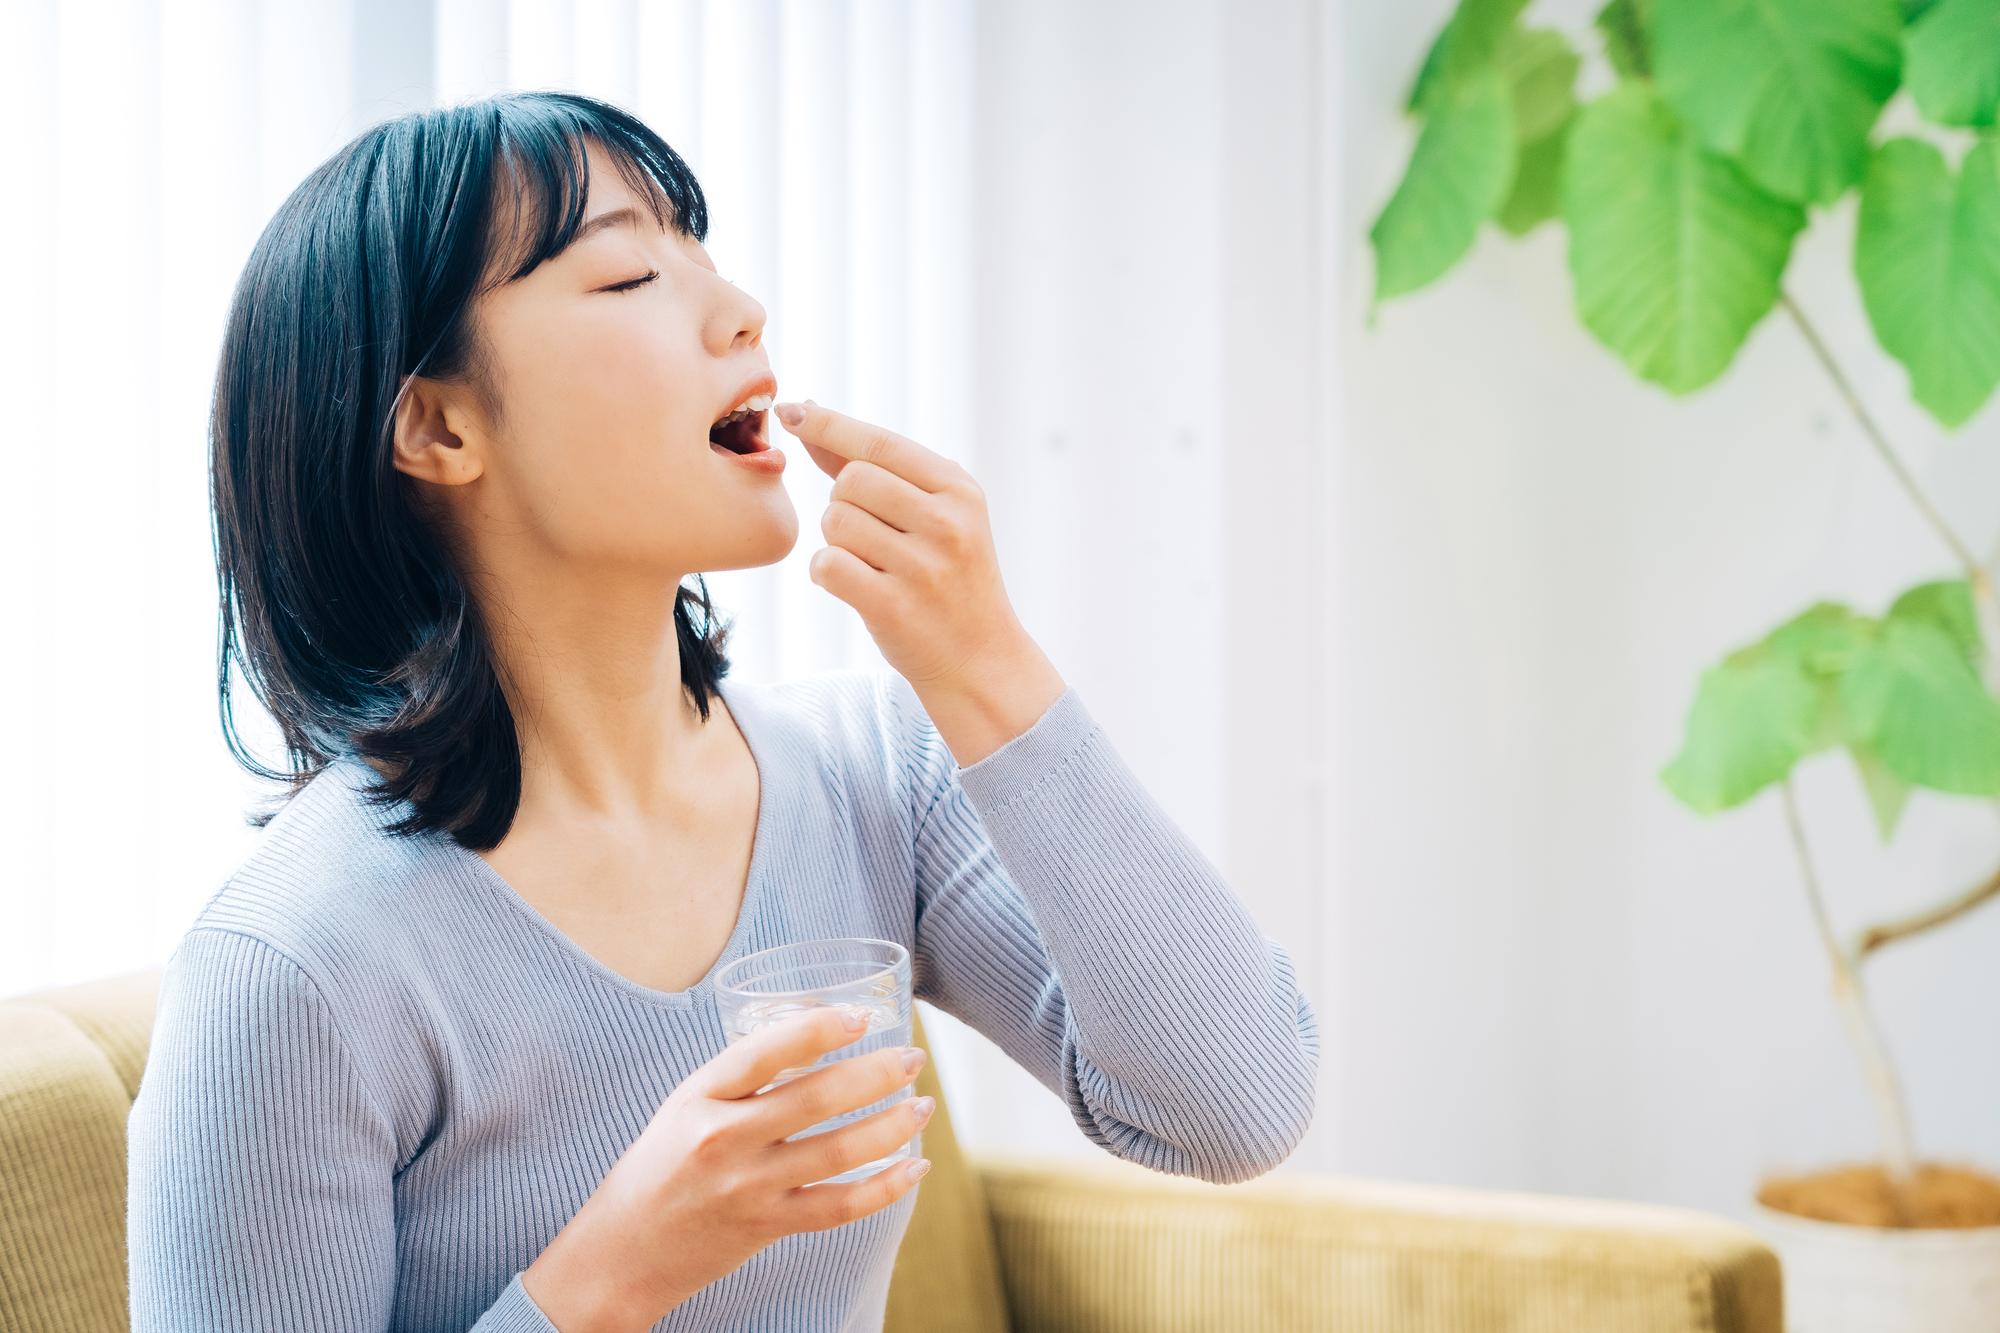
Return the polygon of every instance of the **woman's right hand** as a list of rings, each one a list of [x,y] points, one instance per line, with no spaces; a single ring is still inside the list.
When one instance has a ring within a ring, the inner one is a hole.
[[[893,1048],[838,1062],[759,1095],[783,1070],[809,1065],[823,1054],[856,1041],[866,1027],[865,1011],[822,1007],[765,1027],[725,1049],[678,1086],[580,1210],[522,1276],[526,1292],[561,1333],[647,1329],[693,1294],[787,1234],[826,1230],[867,1216],[899,1200],[929,1168],[929,1161],[896,1163],[857,1183],[812,1184],[894,1152],[927,1124],[935,1103],[927,1097],[903,1103],[841,1128],[791,1143],[787,1137],[827,1119],[877,1101],[913,1081],[925,1058],[917,1048]]]

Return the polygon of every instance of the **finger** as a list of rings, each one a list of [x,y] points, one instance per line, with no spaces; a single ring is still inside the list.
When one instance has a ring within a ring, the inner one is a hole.
[[[866,1179],[852,1183],[815,1185],[797,1190],[792,1197],[800,1209],[793,1219],[798,1231],[823,1231],[867,1217],[897,1202],[931,1169],[931,1162],[925,1158],[911,1161],[894,1163]]]
[[[776,412],[782,426],[804,443],[845,459],[860,459],[880,466],[926,491],[941,491],[955,479],[959,469],[949,460],[900,435],[834,412],[808,400],[805,404],[780,404]]]
[[[826,1006],[804,1010],[771,1022],[728,1046],[694,1075],[700,1095],[722,1100],[734,1100],[754,1095],[785,1071],[812,1065],[821,1055],[857,1041],[866,1031],[868,1012],[865,1008]]]
[[[932,518],[931,507],[937,504],[928,493],[881,467],[857,459],[843,467],[830,493],[830,499],[846,501],[866,511],[898,531],[907,533],[927,530]]]
[[[779,1144],[774,1148],[776,1180],[788,1188],[822,1181],[889,1156],[910,1142],[929,1122],[936,1100],[924,1097],[905,1101],[838,1129]]]
[[[757,1137],[773,1144],[828,1120],[876,1103],[913,1082],[926,1059],[920,1049],[895,1047],[850,1059],[840,1060],[790,1082],[756,1099],[755,1122]],[[835,1172],[824,1172],[810,1179],[822,1179]]]
[[[829,546],[816,552],[810,561],[808,571],[813,582],[866,616],[880,601],[892,576],[871,567],[859,557],[841,548]]]
[[[853,553],[875,570],[894,571],[903,568],[906,563],[904,545],[914,539],[892,527],[865,509],[846,501],[836,500],[829,505],[821,519],[822,534],[830,545]]]
[[[837,479],[849,464],[850,460],[811,443],[805,443],[804,446],[810,458],[820,470],[828,476]]]

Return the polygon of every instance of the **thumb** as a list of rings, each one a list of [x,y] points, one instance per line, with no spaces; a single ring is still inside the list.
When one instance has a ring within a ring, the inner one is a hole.
[[[829,546],[816,551],[809,562],[808,573],[813,582],[838,599],[850,605],[867,620],[877,598],[884,576],[844,548]]]

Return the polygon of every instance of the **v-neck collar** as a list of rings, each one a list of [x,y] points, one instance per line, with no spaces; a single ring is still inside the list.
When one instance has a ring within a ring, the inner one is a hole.
[[[718,970],[745,953],[746,938],[757,913],[766,876],[762,873],[772,837],[770,831],[783,798],[774,799],[773,779],[782,779],[759,735],[762,720],[752,721],[757,709],[736,686],[718,683],[718,692],[749,749],[758,772],[758,807],[751,858],[738,914],[727,943],[702,979],[683,991],[661,991],[634,982],[604,964],[560,930],[514,889],[487,861],[445,834],[435,835],[468,873],[522,915],[530,926],[547,937],[589,973],[621,994],[661,1008],[692,1009],[698,1000],[712,996],[712,980]]]

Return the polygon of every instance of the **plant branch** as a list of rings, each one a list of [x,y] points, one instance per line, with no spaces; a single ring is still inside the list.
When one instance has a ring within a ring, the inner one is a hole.
[[[1987,581],[1986,570],[1927,497],[1872,417],[1816,329],[1788,292],[1780,294],[1779,301],[1798,328],[1878,454],[1904,492],[1963,567],[1976,587]]]
[[[1877,949],[1944,924],[1995,898],[2000,896],[2000,869],[1988,879],[1952,899],[1909,916],[1870,927],[1858,934],[1851,956],[1857,964]]]
[[[1844,974],[1851,971],[1850,959],[1840,945],[1823,898],[1791,781],[1788,776],[1781,784],[1784,806],[1788,827],[1799,864],[1809,906],[1822,943],[1837,974]]]
[[[2000,605],[1988,567],[1979,561],[1922,490],[1867,409],[1820,334],[1788,291],[1780,293],[1779,299],[1882,460],[1909,499],[1962,566],[1966,574],[1982,648],[1977,665],[1988,692],[2000,698]],[[1996,551],[1996,565],[2000,565],[2000,551]]]
[[[1834,972],[1834,997],[1845,1030],[1858,1056],[1879,1117],[1883,1134],[1884,1165],[1898,1213],[1903,1212],[1902,1191],[1914,1178],[1916,1157],[1904,1099],[1887,1051],[1869,1008],[1855,965],[1856,961],[1841,948],[1825,905],[1791,780],[1787,778],[1781,784],[1784,810],[1811,911]]]

